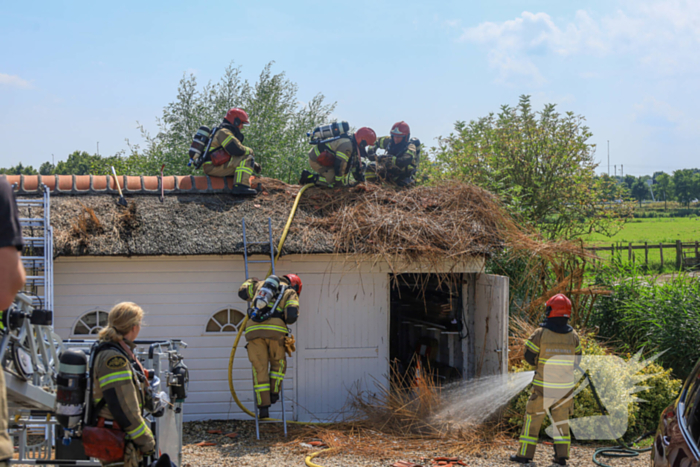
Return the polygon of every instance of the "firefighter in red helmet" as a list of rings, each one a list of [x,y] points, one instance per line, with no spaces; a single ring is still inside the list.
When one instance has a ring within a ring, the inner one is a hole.
[[[375,146],[368,151],[369,162],[365,175],[366,181],[379,182],[384,181],[399,186],[406,186],[414,183],[420,155],[421,144],[418,139],[410,137],[410,127],[405,121],[394,123],[389,136],[379,138]],[[386,151],[385,155],[376,155],[378,148]]]
[[[570,396],[575,384],[573,370],[578,365],[582,351],[579,337],[575,330],[568,324],[572,308],[571,300],[563,294],[556,294],[546,302],[545,320],[535,332],[526,340],[524,359],[531,365],[536,367],[535,375],[533,379],[533,391],[527,403],[525,419],[519,440],[520,446],[517,454],[510,457],[511,461],[524,464],[530,463],[535,455],[540,427],[546,415],[550,414],[554,431],[554,464],[565,465],[569,457],[570,435],[568,420],[573,401]]]
[[[297,321],[299,314],[299,298],[302,288],[301,279],[294,273],[279,277],[271,275],[264,282],[253,278],[248,280],[241,285],[238,292],[240,298],[249,302],[249,318],[244,329],[247,343],[246,347],[253,370],[254,389],[258,410],[258,419],[269,418],[269,407],[277,401],[286,370],[286,352],[290,355],[294,348],[294,339],[287,327]],[[276,302],[278,307],[272,309]]]
[[[255,163],[253,150],[243,145],[244,137],[242,130],[243,126],[250,123],[248,115],[245,111],[239,108],[231,108],[227,113],[221,125],[214,135],[208,152],[205,156],[203,167],[204,173],[209,176],[220,177],[232,176],[234,178],[233,193],[240,195],[254,195],[258,193],[250,187],[250,178],[254,172],[260,173],[261,169],[259,164]]]
[[[363,176],[361,172],[361,158],[367,157],[366,147],[374,145],[377,140],[376,133],[370,127],[362,127],[353,134],[344,134],[332,141],[315,145],[308,155],[312,171],[304,170],[301,176],[300,184],[316,183],[317,185],[330,188],[349,184],[351,170],[354,169],[353,176],[358,181],[362,181]]]

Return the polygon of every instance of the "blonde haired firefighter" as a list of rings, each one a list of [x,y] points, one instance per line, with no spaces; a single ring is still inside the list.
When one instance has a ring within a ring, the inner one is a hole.
[[[551,416],[554,432],[554,464],[565,465],[569,457],[570,437],[568,419],[573,406],[572,400],[569,396],[575,385],[573,367],[578,364],[582,351],[578,334],[568,323],[572,307],[571,301],[564,294],[556,294],[546,302],[546,319],[526,342],[525,360],[536,368],[533,384],[533,390],[526,407],[526,413],[520,438],[520,447],[517,454],[510,457],[511,461],[524,464],[532,462],[535,454],[540,428],[546,415]]]
[[[293,338],[288,338],[288,325],[295,323],[299,315],[299,297],[302,287],[301,279],[296,274],[288,274],[280,278],[273,275],[262,281],[252,278],[242,284],[238,292],[240,298],[251,303],[248,312],[250,318],[247,322],[244,331],[247,343],[246,347],[253,370],[253,381],[259,419],[269,418],[269,407],[279,399],[279,394],[286,370],[286,349],[290,356],[294,348]]]
[[[94,369],[92,377],[93,405],[90,426],[124,431],[127,437],[124,458],[121,462],[102,462],[103,465],[131,467],[137,467],[145,456],[154,454],[155,440],[148,423],[143,416],[143,407],[148,406],[151,396],[145,370],[133,353],[135,346],[134,342],[140,331],[144,312],[137,304],[130,302],[123,302],[114,306],[108,316],[108,325],[99,332],[99,340],[94,356]]]
[[[248,114],[244,110],[237,108],[231,108],[227,113],[221,125],[212,138],[210,149],[204,157],[203,170],[206,175],[217,177],[234,176],[234,182],[232,193],[238,195],[257,195],[256,190],[250,188],[250,178],[254,172],[260,173],[262,167],[254,161],[254,153],[252,149],[243,145],[244,137],[241,131],[244,125],[249,124]]]

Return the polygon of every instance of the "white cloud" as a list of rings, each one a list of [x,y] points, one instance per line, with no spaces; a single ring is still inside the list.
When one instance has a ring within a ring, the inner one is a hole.
[[[28,89],[32,87],[30,83],[16,75],[12,75],[0,73],[0,86],[7,86]]]
[[[464,29],[459,40],[479,44],[487,48],[489,64],[498,71],[499,80],[503,81],[519,76],[529,77],[536,83],[542,84],[546,81],[536,64],[540,57],[572,57],[586,55],[602,56],[627,54],[632,56],[650,72],[660,75],[672,75],[691,69],[700,71],[700,58],[695,51],[700,45],[700,3],[686,0],[621,0],[619,9],[596,20],[585,10],[578,10],[571,21],[556,21],[545,12],[534,13],[526,11],[514,19],[501,22],[484,22],[476,26]]]

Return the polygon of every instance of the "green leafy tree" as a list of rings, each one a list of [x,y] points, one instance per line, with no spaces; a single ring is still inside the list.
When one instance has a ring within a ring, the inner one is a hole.
[[[195,173],[194,169],[186,167],[188,152],[192,137],[201,124],[212,128],[220,124],[230,107],[242,107],[249,115],[251,124],[244,128],[245,144],[254,150],[256,161],[262,165],[263,175],[295,183],[302,169],[306,167],[309,148],[306,132],[329,121],[336,104],[325,104],[323,94],[318,94],[303,105],[299,102],[297,85],[286,78],[284,73],[272,74],[272,62],[264,67],[255,84],[242,79],[240,68],[229,65],[220,81],[199,87],[194,75],[184,76],[180,82],[176,99],[165,107],[158,121],[159,132],[153,136],[141,127],[146,143],[143,149],[132,145],[129,159],[146,173],[157,174],[162,163],[166,163],[165,174]]]
[[[20,161],[16,166],[5,169],[0,169],[0,174],[11,175],[35,175],[39,173],[31,166],[24,166]]]
[[[634,198],[639,202],[639,206],[641,207],[642,201],[648,198],[650,193],[649,188],[643,177],[639,177],[634,180],[631,189],[631,193]]]
[[[623,180],[623,181],[630,193],[631,193],[634,185],[637,180],[638,179],[631,175],[626,175]]]
[[[47,161],[43,163],[40,167],[39,172],[42,175],[53,175],[55,172],[55,167],[52,163]]]
[[[677,200],[689,207],[691,201],[698,197],[698,184],[695,179],[696,177],[696,169],[681,169],[673,172],[673,176],[674,194]]]
[[[629,207],[623,203],[605,202],[610,199],[620,199],[615,193],[615,185],[595,176],[594,146],[588,142],[591,134],[582,117],[569,112],[560,115],[553,104],[545,105],[541,112],[533,112],[529,96],[522,96],[516,107],[502,106],[500,112],[467,123],[459,120],[455,125],[455,132],[440,141],[439,147],[433,150],[432,158],[434,163],[423,167],[423,173],[433,184],[448,179],[456,179],[475,184],[498,194],[510,211],[526,220],[550,238],[572,238],[595,230],[610,233],[617,230],[620,216],[629,214]]]
[[[654,174],[654,184],[653,188],[656,194],[657,200],[661,197],[664,201],[664,210],[668,209],[667,208],[667,199],[673,199],[674,189],[672,179],[669,175],[663,172]]]

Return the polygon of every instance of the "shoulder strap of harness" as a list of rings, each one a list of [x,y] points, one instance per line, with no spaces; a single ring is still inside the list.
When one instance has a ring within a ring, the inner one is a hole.
[[[131,359],[121,346],[113,342],[98,341],[91,347],[90,369],[88,381],[89,387],[85,421],[87,426],[96,426],[97,422],[97,415],[102,408],[106,405],[106,401],[103,397],[97,404],[93,406],[93,384],[94,366],[98,353],[106,349],[111,349],[116,350],[127,358],[129,362]]]

